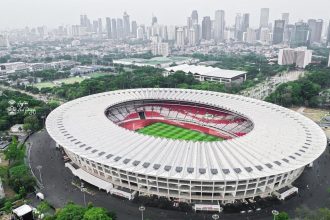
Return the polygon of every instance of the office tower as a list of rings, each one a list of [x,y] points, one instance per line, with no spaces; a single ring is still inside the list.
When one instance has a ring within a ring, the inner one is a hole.
[[[136,33],[137,31],[136,35],[137,33],[137,39],[143,40],[144,38],[144,30],[142,26],[140,26],[138,27]]]
[[[224,40],[225,22],[225,12],[222,10],[218,10],[215,12],[214,29],[214,39],[218,42],[220,42]]]
[[[130,36],[131,31],[130,28],[130,19],[129,15],[125,12],[124,11],[123,20],[123,37],[125,38],[129,38]]]
[[[309,27],[307,23],[301,22],[297,22],[294,27],[293,36],[291,36],[291,44],[295,45],[296,46],[303,46],[307,45],[308,41],[309,31]]]
[[[99,25],[97,20],[94,20],[92,24],[92,31],[95,33],[99,32],[98,31]]]
[[[289,13],[282,13],[282,20],[286,21],[285,22],[285,28],[289,23]]]
[[[116,19],[112,19],[111,22],[112,32],[111,36],[112,34],[112,39],[117,39],[117,24]]]
[[[278,64],[281,65],[290,65],[294,64],[298,67],[300,68],[304,68],[309,64],[311,63],[312,59],[312,51],[307,49],[306,47],[301,47],[299,48],[294,48],[296,49],[288,48],[280,49],[278,56]]]
[[[117,38],[119,39],[123,39],[124,37],[124,33],[123,20],[119,18],[117,18]]]
[[[249,23],[250,15],[248,13],[244,13],[243,15],[242,22],[241,30],[244,32],[248,31],[247,30],[248,27],[249,29]]]
[[[198,24],[198,14],[197,10],[193,10],[191,15],[192,23],[194,24]]]
[[[190,28],[188,31],[188,42],[189,46],[195,46],[196,44],[196,35],[195,30],[194,28]]]
[[[267,27],[268,27],[269,23],[269,8],[261,8],[260,21],[260,28]]]
[[[172,25],[171,25],[167,27],[168,39],[170,41],[175,41],[176,37],[176,27]]]
[[[193,24],[192,19],[191,17],[187,17],[187,25],[188,31],[191,27],[192,29]]]
[[[182,27],[178,27],[180,28],[177,28],[176,33],[176,45],[179,47],[181,47],[185,45],[185,40],[184,29]]]
[[[260,31],[260,42],[265,45],[269,45],[271,40],[271,33],[269,28],[265,27],[263,28],[261,28]]]
[[[153,15],[152,18],[152,26],[158,23],[158,21],[157,17]]]
[[[255,44],[257,39],[257,31],[255,30],[256,29],[248,28],[246,33],[246,37],[245,42],[249,44]]]
[[[103,27],[102,20],[100,17],[98,20],[98,33],[103,33]]]
[[[112,38],[111,25],[111,19],[108,17],[106,17],[106,29],[108,38]]]
[[[321,19],[316,20],[314,19],[309,19],[308,21],[308,25],[310,30],[309,37],[309,41],[311,44],[314,43],[321,43],[322,34],[323,24],[323,20]]]
[[[241,41],[242,41],[242,33],[241,29],[242,23],[242,17],[240,13],[238,13],[237,15],[236,13],[235,22],[235,39]]]
[[[274,28],[273,33],[273,44],[279,44],[283,43],[284,35],[285,24],[285,20],[275,20]]]
[[[330,20],[329,23],[327,33],[327,38],[326,41],[327,39],[326,44],[329,45],[330,43]]]
[[[135,38],[137,38],[137,30],[138,26],[136,21],[132,21],[131,27],[132,25],[131,30],[131,36]]]
[[[210,40],[211,38],[211,26],[212,28],[211,18],[208,16],[207,16],[203,18],[202,23],[202,39],[206,40]]]

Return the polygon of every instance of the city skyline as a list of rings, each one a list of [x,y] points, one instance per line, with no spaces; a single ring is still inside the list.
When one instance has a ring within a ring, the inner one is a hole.
[[[119,4],[112,2],[101,0],[92,1],[90,0],[80,1],[76,0],[66,1],[61,0],[57,1],[49,1],[33,0],[26,2],[18,2],[21,7],[17,8],[18,0],[10,1],[7,0],[3,5],[3,10],[0,16],[0,30],[6,29],[21,28],[28,26],[38,26],[45,25],[53,28],[62,25],[79,23],[78,16],[81,14],[86,14],[94,19],[107,17],[114,18],[121,17],[126,10],[132,20],[136,20],[140,24],[151,25],[152,14],[158,18],[158,23],[172,25],[181,25],[186,23],[186,17],[189,16],[192,10],[198,10],[200,23],[203,16],[209,16],[214,20],[214,14],[216,10],[225,10],[225,15],[226,25],[233,25],[235,22],[235,17],[237,13],[250,13],[250,26],[257,28],[260,24],[260,8],[270,8],[269,18],[269,22],[273,23],[275,19],[280,19],[282,13],[290,13],[290,21],[295,22],[302,19],[306,22],[308,18],[323,19],[327,23],[330,18],[324,4],[330,4],[322,0],[318,0],[311,2],[291,1],[287,1],[281,0],[276,2],[255,0],[253,3],[242,0],[235,0],[228,3],[218,3],[210,1],[206,4],[195,0],[190,1],[183,0],[182,4],[178,5],[171,1],[162,2],[158,1],[142,0],[137,3],[124,0]],[[147,7],[142,8],[141,5],[147,5]],[[171,10],[170,15],[167,11]],[[281,8],[277,7],[281,4]]]

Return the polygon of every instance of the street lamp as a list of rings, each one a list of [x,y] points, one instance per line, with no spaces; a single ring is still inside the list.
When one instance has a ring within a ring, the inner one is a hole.
[[[86,203],[85,190],[86,190],[84,186],[84,184],[85,183],[81,182],[81,190],[83,193],[84,205],[86,208]]]
[[[272,219],[276,220],[276,216],[280,215],[278,214],[280,213],[276,210],[272,210],[272,213],[274,218]]]
[[[139,208],[139,211],[141,211],[142,220],[144,219],[143,214],[143,213],[145,210],[146,209],[145,206],[141,205]]]
[[[39,165],[35,168],[38,169],[39,173],[39,177],[41,185],[42,186],[43,185],[42,181],[42,177],[41,172],[42,167],[43,166]]]
[[[213,220],[215,220],[219,219],[219,215],[217,214],[213,214],[212,217]]]

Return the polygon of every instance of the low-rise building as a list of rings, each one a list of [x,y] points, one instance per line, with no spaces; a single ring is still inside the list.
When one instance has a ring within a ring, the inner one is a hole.
[[[306,47],[301,47],[293,49],[291,48],[287,48],[281,49],[279,50],[278,59],[278,64],[281,65],[291,65],[295,64],[296,66],[300,68],[304,68],[309,64],[311,63],[312,59],[312,51],[307,49]]]

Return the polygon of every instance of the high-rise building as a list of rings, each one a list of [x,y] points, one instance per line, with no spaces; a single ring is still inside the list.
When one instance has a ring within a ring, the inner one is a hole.
[[[260,19],[260,28],[264,27],[268,27],[269,23],[269,8],[261,8]]]
[[[309,41],[311,44],[314,43],[321,43],[322,34],[323,26],[323,20],[321,19],[316,20],[314,19],[309,19],[308,21],[308,25],[310,30],[309,37]]]
[[[269,45],[271,40],[271,33],[269,28],[265,27],[266,28],[261,28],[260,31],[260,41],[262,44]]]
[[[111,22],[112,32],[111,37],[112,35],[112,39],[117,39],[118,35],[117,37],[117,24],[116,19],[112,19]]]
[[[248,28],[246,32],[246,37],[245,42],[249,44],[255,44],[257,39],[257,31],[255,29],[249,28]]]
[[[250,15],[248,13],[244,13],[242,19],[242,23],[241,30],[244,32],[248,31],[247,30],[247,28],[249,28],[250,19]]]
[[[194,24],[198,24],[198,14],[197,10],[193,10],[191,15],[192,23]]]
[[[236,13],[235,22],[235,39],[241,41],[242,41],[242,17],[240,13],[238,13],[237,15]]]
[[[135,38],[137,37],[137,22],[136,21],[132,21],[131,35]]]
[[[289,23],[289,13],[282,13],[282,20],[286,21],[285,22],[285,28]]]
[[[293,31],[293,36],[291,36],[291,44],[297,46],[306,46],[308,42],[309,31],[309,27],[308,24],[301,21],[302,22],[299,22],[295,23],[294,32]]]
[[[137,29],[137,39],[143,40],[144,38],[144,28],[141,26],[140,25]]]
[[[187,25],[188,31],[191,27],[192,29],[193,24],[192,19],[191,17],[187,17]]]
[[[202,39],[206,40],[210,40],[211,38],[211,26],[212,28],[211,18],[208,16],[207,16],[203,18],[202,23]]]
[[[273,35],[273,44],[279,44],[283,43],[284,35],[285,24],[285,20],[275,20]]]
[[[300,47],[295,49],[289,48],[280,49],[278,56],[278,64],[281,65],[290,65],[294,64],[298,67],[300,68],[304,68],[309,64],[311,63],[312,59],[312,51],[307,49],[306,47]]]
[[[103,33],[103,27],[102,20],[100,17],[98,20],[98,31],[99,33]]]
[[[214,39],[219,42],[224,40],[225,22],[225,12],[222,10],[218,10],[215,12],[214,29]]]
[[[327,40],[326,44],[329,45],[330,43],[330,20],[329,23],[327,33]]]
[[[158,21],[157,17],[153,15],[152,18],[152,26],[158,23]]]
[[[94,33],[98,33],[99,27],[99,25],[98,20],[94,20],[92,26],[92,30]]]
[[[111,38],[112,37],[111,26],[111,19],[108,17],[106,17],[106,29],[108,38]]]
[[[184,29],[182,27],[178,27],[180,28],[177,28],[176,33],[176,45],[179,47],[181,47],[185,45],[185,40]]]
[[[196,35],[195,30],[193,27],[189,29],[188,32],[188,42],[189,46],[195,46],[197,41],[196,39]]]
[[[123,39],[124,37],[124,31],[123,20],[119,18],[117,18],[117,38],[119,39]]]
[[[131,23],[130,22],[130,18],[128,14],[126,13],[128,12],[124,12],[123,17],[123,37],[125,38],[129,38],[131,33],[130,27]]]
[[[151,49],[152,55],[156,56],[159,55],[160,55],[165,57],[169,55],[169,44],[167,43],[162,42],[160,43],[152,43],[151,45]]]
[[[0,48],[9,48],[10,46],[8,38],[8,35],[0,35]]]

